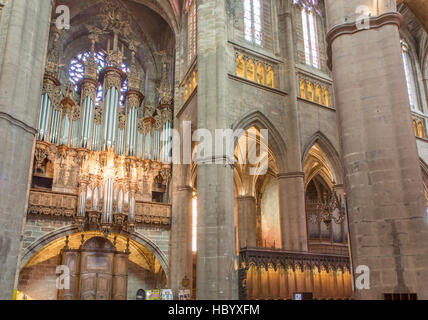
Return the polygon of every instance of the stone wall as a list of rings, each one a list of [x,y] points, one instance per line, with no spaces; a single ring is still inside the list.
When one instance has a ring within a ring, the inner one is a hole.
[[[31,266],[22,270],[19,277],[18,287],[18,291],[24,293],[28,300],[34,300],[32,299],[40,300],[57,300],[58,291],[56,287],[56,281],[57,277],[56,273],[56,269],[60,262],[60,255],[57,255],[47,260]]]

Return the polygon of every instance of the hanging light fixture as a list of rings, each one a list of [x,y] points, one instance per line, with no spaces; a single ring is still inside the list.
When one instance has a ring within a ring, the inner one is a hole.
[[[341,224],[345,218],[345,211],[342,199],[337,193],[335,189],[329,196],[325,192],[323,199],[317,201],[316,205],[316,209],[314,214],[317,221],[322,222],[328,227],[330,226],[333,221],[337,224]]]

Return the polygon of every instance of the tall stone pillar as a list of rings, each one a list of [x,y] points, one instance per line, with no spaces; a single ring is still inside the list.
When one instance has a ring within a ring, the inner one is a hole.
[[[296,76],[295,70],[296,66],[294,32],[291,10],[293,5],[293,1],[283,1],[279,9],[279,38],[282,51],[286,57],[286,62],[281,68],[281,77],[285,79],[286,83],[286,89],[288,93],[285,112],[286,125],[287,131],[287,154],[285,155],[287,164],[287,168],[282,168],[278,176],[279,182],[279,193],[282,246],[283,250],[298,251],[308,251],[306,223],[304,183],[304,178],[301,157],[302,153],[298,113],[297,97]]]
[[[257,247],[257,241],[256,237],[257,233],[256,228],[256,199],[251,196],[245,196],[241,197],[238,197],[238,226],[239,246],[240,248],[249,247]]]
[[[193,188],[189,186],[177,186],[175,183],[176,179],[173,177],[172,206],[171,249],[170,278],[170,285],[175,295],[178,294],[178,290],[192,288],[193,270],[192,234],[192,206]],[[186,279],[190,281],[187,288],[183,288],[183,280]],[[180,169],[174,167],[174,177],[179,174]]]
[[[29,176],[32,160],[32,152],[35,139],[37,119],[40,107],[41,89],[48,35],[51,5],[51,1],[32,1],[31,5],[25,0],[10,0],[3,9],[2,16],[3,21],[0,40],[0,59],[2,60],[0,74],[0,135],[2,139],[2,145],[0,149],[0,299],[12,299],[20,246],[20,241],[26,209],[29,188]]]
[[[237,272],[238,266],[235,248],[234,199],[232,159],[223,154],[214,154],[204,153],[195,161],[198,165],[198,241],[197,264],[197,298],[205,300],[218,299],[238,299],[238,281]],[[198,128],[208,129],[214,137],[215,129],[227,129],[231,127],[228,115],[228,91],[227,62],[233,53],[227,51],[226,13],[225,9],[227,5],[225,0],[201,0],[197,2],[198,26],[197,34],[198,52],[198,86],[197,90],[198,116]]]
[[[304,197],[304,173],[289,173],[278,175],[279,195],[279,202],[281,210],[281,215],[280,219],[281,227],[282,249],[290,251],[307,252],[308,248],[306,220]]]
[[[374,9],[372,0],[326,0],[326,7],[329,32],[327,36],[333,71],[343,162],[345,170],[345,185],[348,202],[353,267],[364,265],[370,267],[370,290],[356,290],[356,299],[383,299],[383,293],[417,293],[419,299],[428,299],[428,229],[424,195],[416,145],[411,123],[411,117],[400,45],[399,28],[401,17],[396,11],[395,0],[384,0]],[[371,11],[370,28],[362,29],[363,23],[356,21],[361,14],[356,12],[360,5],[366,5]]]

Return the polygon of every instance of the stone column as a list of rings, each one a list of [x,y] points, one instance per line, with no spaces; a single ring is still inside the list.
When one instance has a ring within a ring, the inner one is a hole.
[[[304,174],[300,172],[295,173],[279,174],[278,178],[280,210],[281,214],[280,218],[282,243],[282,249],[292,251],[304,252],[308,251],[307,230],[306,222],[305,205],[304,199],[305,195],[304,188]]]
[[[238,226],[239,246],[240,248],[249,247],[257,247],[256,232],[256,199],[251,196],[244,196],[242,197],[238,197]]]
[[[356,290],[356,299],[383,299],[383,293],[417,293],[419,299],[428,299],[428,230],[420,167],[412,125],[400,44],[399,29],[401,17],[396,11],[395,0],[382,1],[379,8],[372,8],[373,0],[326,0],[326,7],[329,33],[327,37],[335,86],[335,94],[343,160],[345,172],[345,185],[348,204],[353,266],[365,265],[370,268],[370,290]],[[367,5],[372,11],[369,29],[358,28],[357,17],[356,8],[361,5]]]
[[[30,6],[27,0],[12,0],[3,9],[2,17],[3,21],[0,40],[0,47],[3,51],[0,55],[2,60],[0,74],[0,135],[2,139],[2,146],[0,150],[0,300],[12,298],[17,269],[18,258],[20,247],[20,237],[22,232],[29,188],[29,175],[32,162],[32,152],[35,139],[37,118],[40,108],[40,96],[48,35],[51,5],[50,1],[33,1]]]
[[[178,294],[178,290],[184,289],[183,286],[183,279],[187,278],[189,282],[188,290],[192,288],[193,272],[192,232],[192,208],[193,188],[189,186],[175,186],[173,183],[172,200],[172,216],[171,239],[170,285],[175,295]],[[174,181],[176,175],[179,175],[180,169],[174,169]]]
[[[279,193],[282,245],[282,249],[293,251],[308,251],[307,238],[304,187],[304,181],[301,157],[302,152],[300,142],[300,133],[297,102],[298,92],[295,68],[296,64],[295,51],[295,43],[293,38],[295,29],[293,25],[291,10],[292,10],[292,1],[283,2],[279,10],[279,35],[281,50],[284,54],[287,62],[281,68],[281,77],[285,79],[287,93],[285,115],[287,131],[287,148],[288,152],[282,157],[286,158],[286,168],[280,168],[279,181]]]
[[[206,154],[199,159],[194,161],[198,164],[198,241],[197,264],[197,298],[202,300],[209,299],[238,299],[238,287],[237,260],[235,247],[233,168],[232,169],[233,156],[222,154]],[[225,0],[201,0],[197,2],[198,26],[197,34],[198,52],[198,88],[197,96],[198,128],[208,129],[214,137],[215,129],[227,129],[231,127],[229,114],[227,63],[234,53],[228,51],[225,9],[227,5]],[[211,164],[213,160],[216,164]]]

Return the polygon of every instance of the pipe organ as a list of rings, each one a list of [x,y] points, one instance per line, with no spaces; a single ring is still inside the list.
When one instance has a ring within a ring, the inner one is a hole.
[[[163,71],[159,92],[160,96],[157,108],[153,108],[148,104],[143,108],[145,97],[141,89],[141,74],[138,70],[135,56],[137,47],[131,39],[128,43],[131,54],[130,66],[124,69],[124,46],[119,50],[118,32],[113,32],[113,47],[110,41],[104,55],[106,63],[98,64],[95,57],[102,56],[94,50],[98,35],[90,33],[91,45],[90,54],[85,54],[83,76],[75,86],[70,81],[63,86],[59,79],[58,44],[58,37],[54,38],[45,73],[38,126],[38,144],[52,145],[65,154],[74,153],[78,157],[77,190],[79,202],[77,211],[81,226],[95,217],[99,222],[100,228],[107,232],[117,219],[127,219],[128,224],[132,226],[135,215],[136,201],[152,201],[150,195],[154,181],[159,181],[159,176],[164,184],[168,185],[171,172],[172,112],[172,102],[170,85],[167,78],[168,70],[168,63],[165,52],[162,59]],[[102,90],[102,98],[98,102],[97,95]],[[126,92],[122,91],[127,86]]]

